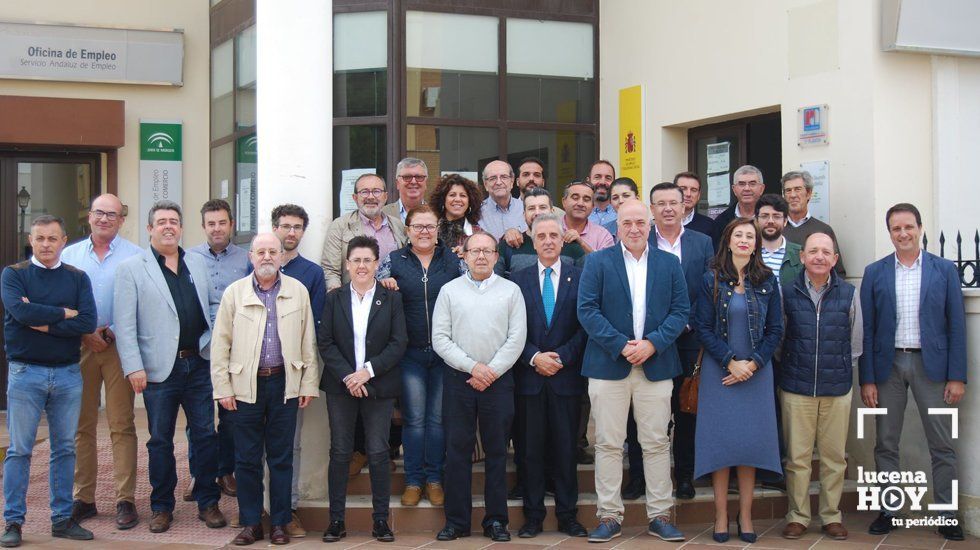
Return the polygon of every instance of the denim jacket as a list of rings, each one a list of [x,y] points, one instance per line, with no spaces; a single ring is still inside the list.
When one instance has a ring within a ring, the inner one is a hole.
[[[713,303],[714,271],[710,270],[704,275],[696,306],[695,323],[694,329],[706,352],[717,361],[724,370],[732,359],[743,360],[752,359],[760,369],[769,364],[783,334],[782,307],[777,277],[772,276],[757,288],[746,278],[744,282],[749,315],[749,327],[753,348],[751,357],[735,357],[728,342],[728,322],[727,309],[734,292],[734,287],[731,281],[719,277],[717,304]]]

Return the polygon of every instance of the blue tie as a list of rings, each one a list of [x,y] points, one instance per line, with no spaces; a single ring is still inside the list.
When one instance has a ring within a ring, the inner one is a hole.
[[[551,277],[553,270],[550,266],[545,269],[542,293],[543,304],[546,317],[546,323],[550,326],[555,305],[555,292]]]

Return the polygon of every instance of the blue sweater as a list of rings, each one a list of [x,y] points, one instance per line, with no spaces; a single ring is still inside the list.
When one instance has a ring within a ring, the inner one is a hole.
[[[71,365],[80,361],[81,335],[95,332],[97,317],[96,306],[89,277],[83,271],[64,263],[54,269],[45,269],[27,261],[6,267],[2,273],[2,300],[4,308],[4,327],[5,349],[8,360],[53,367]],[[65,308],[78,311],[78,315],[71,319],[65,319]],[[30,327],[47,325],[48,333],[35,330]]]

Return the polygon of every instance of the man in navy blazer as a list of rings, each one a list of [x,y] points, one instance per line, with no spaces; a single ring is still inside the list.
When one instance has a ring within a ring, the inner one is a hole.
[[[696,362],[700,344],[693,330],[694,305],[700,283],[714,254],[711,237],[683,225],[686,195],[685,190],[675,183],[665,182],[653,187],[650,194],[650,209],[653,216],[654,228],[649,237],[650,246],[677,256],[681,264],[688,290],[688,295],[691,305],[691,317],[687,326],[676,342],[683,372],[675,378],[671,405],[674,425],[673,452],[677,498],[692,499],[696,495],[693,484],[694,464],[694,442],[696,426],[696,416],[679,410],[679,392],[685,378],[691,376]],[[630,479],[623,491],[623,498],[634,499],[644,494],[645,484],[642,465],[642,453],[637,438],[637,426],[631,414],[628,425],[627,444],[629,459]]]
[[[578,317],[589,336],[583,363],[583,374],[589,378],[589,392],[596,429],[596,487],[600,525],[590,534],[589,541],[605,542],[620,535],[624,509],[620,492],[622,481],[622,451],[630,405],[643,421],[639,427],[639,440],[643,449],[646,486],[646,510],[650,522],[648,532],[670,541],[684,540],[683,534],[668,521],[672,503],[668,428],[673,379],[683,372],[675,343],[689,322],[690,304],[683,271],[677,257],[649,246],[650,212],[639,200],[629,200],[621,205],[618,213],[620,244],[594,253],[588,257],[580,284],[578,303]]]
[[[515,368],[518,418],[523,424],[520,430],[524,448],[524,524],[517,535],[522,538],[532,538],[541,532],[546,512],[544,503],[546,474],[555,481],[555,511],[560,532],[582,538],[588,534],[576,518],[578,489],[576,468],[577,430],[586,380],[581,376],[581,361],[587,337],[575,313],[581,270],[572,263],[560,259],[564,234],[559,218],[552,214],[542,214],[532,222],[530,232],[537,258],[536,264],[512,273],[512,281],[521,288],[527,311],[527,338],[519,363]]]
[[[886,215],[886,223],[896,252],[866,267],[860,291],[864,330],[864,351],[858,364],[862,399],[866,406],[889,409],[887,414],[876,416],[877,437],[875,455],[876,471],[899,471],[899,446],[909,387],[917,404],[931,455],[933,474],[931,479],[936,504],[954,503],[952,481],[957,478],[956,456],[952,441],[950,415],[927,415],[928,408],[945,408],[956,405],[964,394],[967,373],[964,306],[958,271],[951,262],[920,249],[921,216],[915,205],[900,203],[890,208]],[[889,512],[882,512],[869,528],[870,534],[883,535],[894,529]],[[963,540],[962,528],[957,525],[940,527],[938,531],[950,540]],[[952,517],[956,512],[951,510],[943,513]]]

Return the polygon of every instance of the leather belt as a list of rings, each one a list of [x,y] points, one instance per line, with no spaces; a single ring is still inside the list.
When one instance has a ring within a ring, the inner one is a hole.
[[[921,348],[896,348],[896,351],[906,353],[917,353],[921,352]]]
[[[198,350],[194,349],[186,349],[184,350],[178,350],[177,355],[177,359],[185,359],[195,357],[199,355]]]
[[[276,366],[274,367],[259,367],[257,371],[257,377],[268,377],[280,374],[284,372],[284,366]]]

